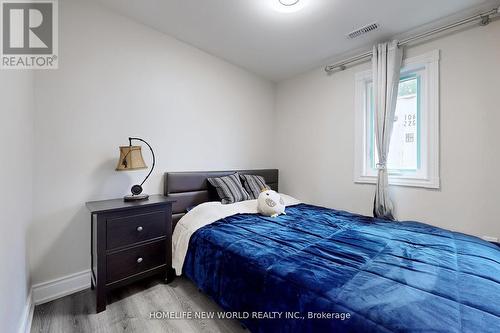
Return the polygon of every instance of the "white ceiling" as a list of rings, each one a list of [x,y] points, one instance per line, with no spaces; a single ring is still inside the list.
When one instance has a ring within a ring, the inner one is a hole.
[[[349,51],[369,46],[375,42],[407,31],[441,18],[483,4],[484,0],[332,0],[300,0],[296,7],[289,7],[293,12],[283,12],[287,7],[281,6],[277,0],[97,0],[106,6],[128,17],[166,33],[203,50],[245,68],[266,78],[276,81],[287,78],[316,66],[326,64],[326,60]],[[378,21],[381,27],[379,30],[353,40],[347,39],[346,34],[358,27]]]

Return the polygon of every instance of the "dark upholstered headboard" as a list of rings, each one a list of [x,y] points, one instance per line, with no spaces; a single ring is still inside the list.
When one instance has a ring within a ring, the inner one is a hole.
[[[204,202],[213,201],[220,201],[214,188],[208,183],[207,178],[214,177],[219,177],[232,174],[236,172],[243,174],[250,174],[263,176],[266,182],[273,190],[278,191],[278,169],[262,169],[260,170],[241,170],[219,171],[180,172],[169,172],[165,173],[164,190],[164,195],[176,200],[172,209],[174,226],[181,217],[186,213],[186,209]]]

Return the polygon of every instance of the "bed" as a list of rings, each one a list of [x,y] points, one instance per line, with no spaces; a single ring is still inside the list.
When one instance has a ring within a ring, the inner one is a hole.
[[[261,216],[255,212],[255,200],[234,204],[230,208],[211,201],[217,200],[206,181],[207,177],[230,174],[235,171],[166,173],[165,194],[178,200],[173,209],[175,221],[180,221],[174,232],[174,238],[181,243],[183,238],[175,234],[186,234],[181,228],[190,230],[184,238],[184,257],[178,269],[225,310],[235,312],[239,320],[253,332],[500,332],[500,249],[495,245],[474,237],[416,222],[390,222],[350,213],[302,203],[286,195],[287,214],[274,218]],[[247,170],[241,172],[260,175],[278,191],[278,170]],[[181,220],[187,208],[197,206]]]

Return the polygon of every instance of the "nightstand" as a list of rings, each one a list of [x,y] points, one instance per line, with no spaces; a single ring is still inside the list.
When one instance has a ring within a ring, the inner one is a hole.
[[[171,236],[172,232],[172,206],[173,200],[161,195],[153,195],[147,200],[132,202],[126,202],[122,199],[87,202],[86,205],[91,213],[91,287],[96,289],[96,313],[106,310],[106,296],[109,290],[116,288],[153,275],[160,275],[167,282],[173,277]]]

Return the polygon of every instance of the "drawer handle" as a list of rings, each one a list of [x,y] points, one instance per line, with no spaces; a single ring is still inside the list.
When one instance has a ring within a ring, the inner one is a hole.
[[[141,258],[140,256],[137,260],[137,263],[141,263],[143,260],[142,256]]]
[[[143,227],[142,226],[138,226],[136,230],[139,232],[143,231]]]

